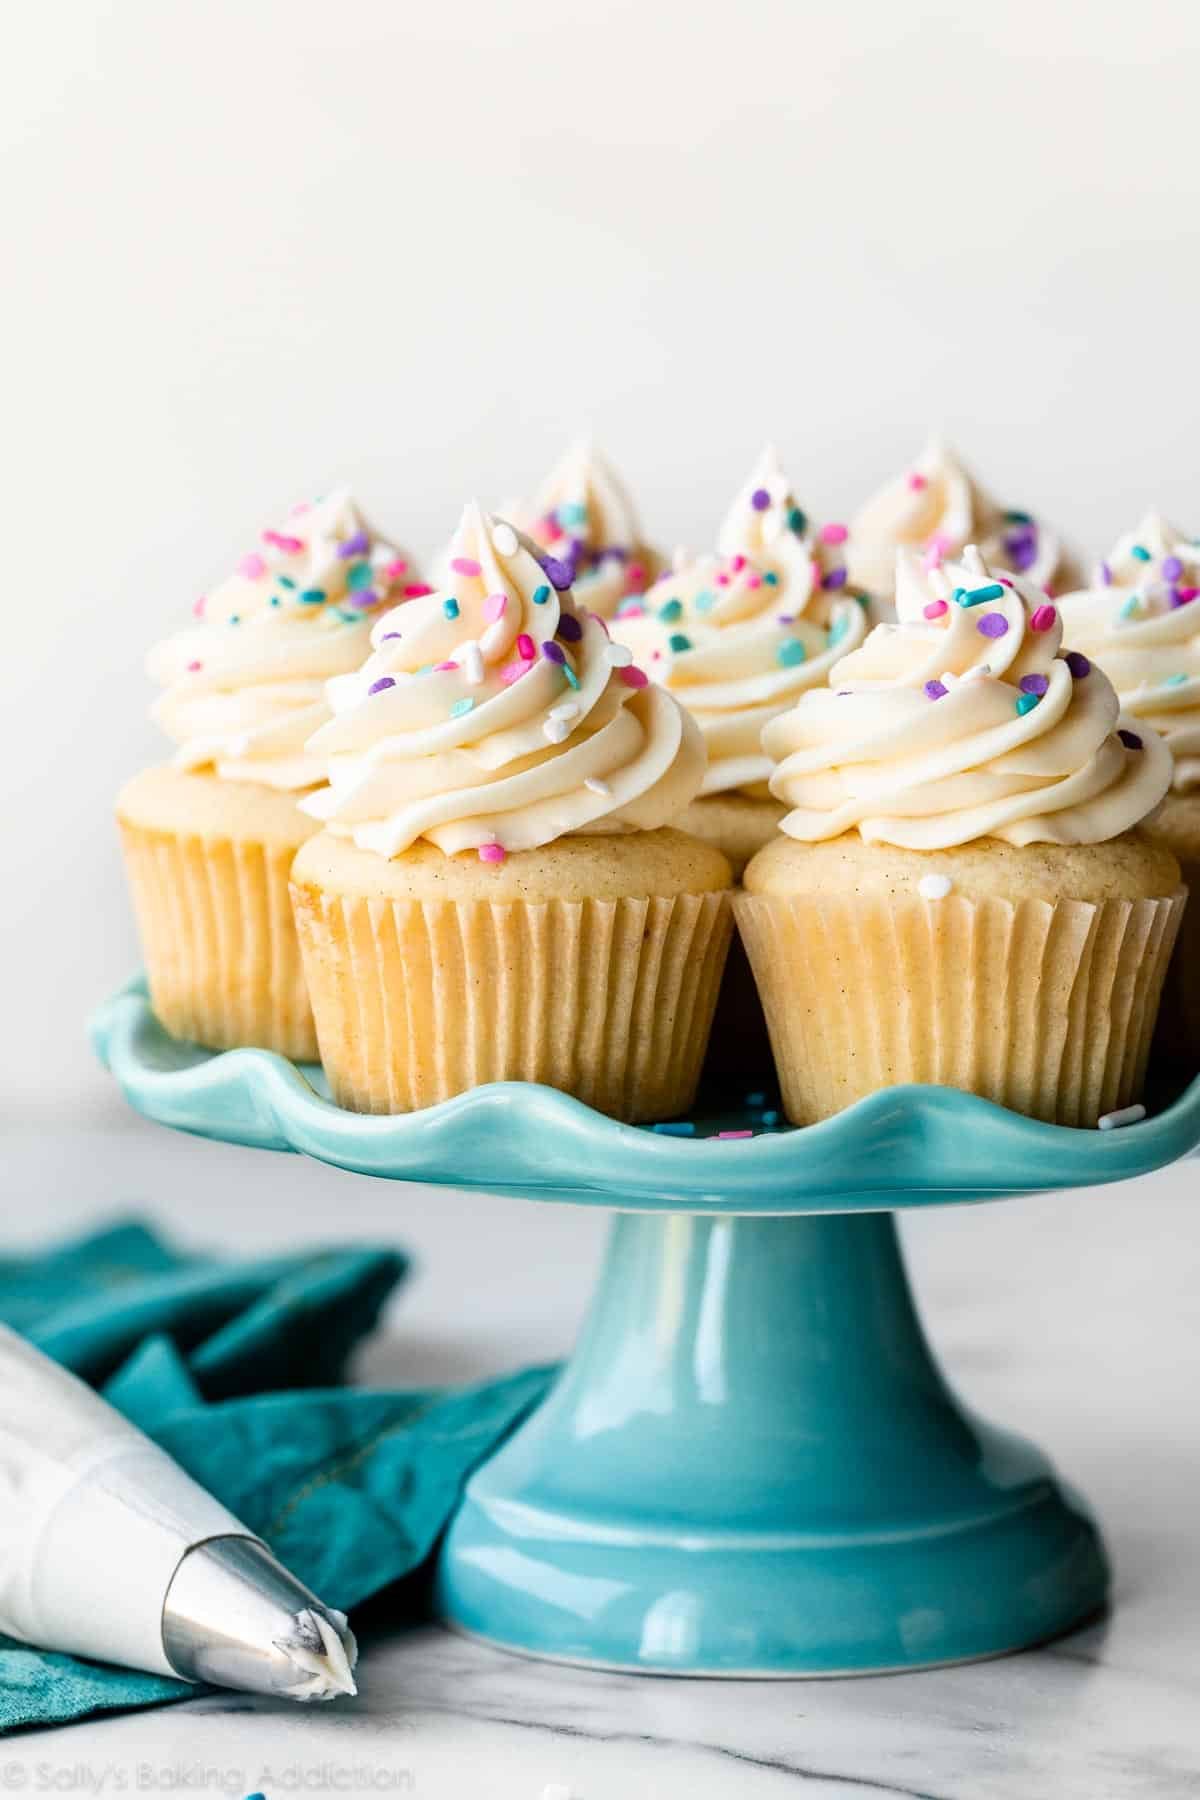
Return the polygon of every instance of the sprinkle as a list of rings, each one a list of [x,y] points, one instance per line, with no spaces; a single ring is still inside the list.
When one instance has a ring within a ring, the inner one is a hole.
[[[531,664],[526,661],[516,661],[507,665],[501,669],[499,678],[504,686],[511,685],[529,670]]]
[[[575,700],[570,700],[559,703],[550,709],[549,717],[558,719],[573,720],[579,716],[580,706]]]
[[[323,604],[327,596],[322,588],[314,588],[302,589],[298,596],[300,602],[306,604]]]
[[[943,599],[937,599],[924,606],[923,613],[925,617],[932,620],[945,615],[949,609],[948,602]]]
[[[951,879],[945,875],[935,874],[928,874],[922,877],[918,885],[918,890],[921,897],[932,900],[943,899],[951,893],[953,886]]]
[[[835,619],[829,630],[828,637],[828,643],[830,647],[836,647],[846,635],[849,628],[849,619],[843,616]]]
[[[199,672],[203,666],[201,661],[197,660],[192,660],[187,665],[188,672]]]
[[[1143,563],[1147,563],[1152,560],[1151,552],[1143,546],[1139,544],[1134,544],[1130,550],[1130,555],[1136,560]]]
[[[281,573],[278,573],[275,578],[277,584],[288,590],[294,590],[297,586],[297,582],[291,577]]]
[[[489,622],[497,620],[503,615],[507,607],[507,596],[502,593],[495,593],[486,597],[483,606],[483,617]]]
[[[649,679],[645,672],[635,665],[631,664],[618,669],[620,679],[630,688],[639,689],[646,687]]]
[[[927,541],[927,549],[941,559],[954,549],[954,539],[952,535],[941,531],[935,531]]]
[[[776,1109],[765,1110],[762,1114],[762,1125],[769,1127],[773,1127],[778,1123],[780,1115]]]
[[[1110,586],[1113,580],[1111,568],[1107,561],[1101,561],[1098,565],[1098,574],[1101,585],[1106,586]]]
[[[370,548],[369,534],[363,529],[361,529],[345,540],[338,546],[337,555],[340,560],[349,560],[357,556],[367,554]]]
[[[795,622],[795,614],[776,614],[776,621],[781,624],[789,626]]]
[[[195,617],[200,618],[204,616],[205,610],[207,603],[207,595],[201,595],[194,601],[192,610]]]
[[[1165,687],[1177,687],[1186,684],[1190,678],[1187,673],[1175,673],[1164,678],[1161,685]]]
[[[541,649],[544,658],[561,666],[565,664],[566,659],[565,654],[559,645],[551,640],[542,642]]]
[[[731,567],[734,573],[740,573],[747,567],[747,558],[742,554],[736,554],[731,560]]]
[[[238,572],[244,577],[252,580],[260,578],[267,573],[267,565],[264,558],[258,552],[252,552],[243,557],[238,564]]]
[[[551,590],[548,585],[543,584],[538,586],[534,591],[532,595],[532,600],[535,605],[544,605],[550,598]]]
[[[543,721],[542,728],[543,734],[548,741],[555,744],[564,742],[571,735],[571,724],[565,719],[557,718],[552,714]]]
[[[386,581],[390,583],[395,582],[409,568],[406,559],[396,558],[383,565],[382,573]]]
[[[1090,674],[1091,666],[1090,660],[1082,653],[1075,651],[1068,651],[1065,655],[1064,659],[1072,676],[1077,680],[1084,679]]]
[[[1161,574],[1166,581],[1173,583],[1179,580],[1183,573],[1183,563],[1177,556],[1170,556],[1163,561],[1161,568]]]
[[[1179,606],[1190,603],[1200,595],[1200,587],[1192,586],[1172,588],[1171,596],[1172,606]]]
[[[552,586],[559,591],[564,591],[570,588],[574,572],[566,562],[551,556],[542,556],[541,565]]]
[[[496,841],[478,846],[478,857],[481,862],[497,864],[504,862],[507,854],[503,846]]]
[[[1051,629],[1057,618],[1057,609],[1052,605],[1044,604],[1038,606],[1030,616],[1030,629],[1039,633]]]
[[[434,672],[449,672],[457,670],[460,666],[459,662],[452,660],[447,660],[434,665]]]
[[[626,572],[626,583],[628,592],[641,593],[647,584],[648,576],[647,571],[643,565],[635,562],[630,564]]]
[[[805,662],[807,653],[804,643],[798,639],[789,639],[779,646],[776,655],[776,662],[783,667],[790,667],[797,666]]]
[[[752,1138],[754,1134],[752,1129],[732,1129],[716,1132],[716,1137],[721,1140],[739,1140]]]
[[[839,589],[844,586],[848,578],[848,572],[844,567],[832,570],[823,576],[821,583],[822,588],[828,590]]]
[[[484,666],[482,653],[479,643],[469,640],[461,648],[459,652],[468,681],[473,686],[480,685],[484,678]]]
[[[1139,1122],[1147,1117],[1147,1110],[1144,1104],[1136,1103],[1127,1107],[1104,1114],[1097,1121],[1098,1129],[1105,1131]]]
[[[431,594],[435,591],[430,585],[418,582],[405,585],[402,591],[404,598],[411,599],[423,597]]]
[[[693,649],[692,640],[684,633],[671,633],[668,639],[668,647],[673,653],[680,654]]]
[[[233,627],[241,623],[241,616],[238,614],[231,614],[226,622]]]
[[[683,608],[681,601],[675,597],[666,601],[657,611],[657,617],[662,621],[668,623],[678,620],[682,616]]]
[[[1049,683],[1047,675],[1037,673],[1032,673],[1021,677],[1018,685],[1023,693],[1034,695],[1040,698],[1048,691]]]
[[[453,620],[460,616],[460,608],[457,598],[449,597],[442,602],[442,609],[445,617],[449,620]]]
[[[1133,731],[1125,728],[1119,728],[1117,734],[1122,743],[1129,749],[1139,751],[1144,748],[1143,739]]]
[[[965,607],[972,607],[990,601],[1004,598],[1005,591],[1003,586],[996,581],[971,590],[955,589],[955,599]]]
[[[790,530],[798,536],[803,536],[807,529],[807,515],[798,507],[792,507],[788,512],[787,524]]]
[[[779,581],[779,575],[774,571],[765,571],[762,578],[765,584],[771,586],[777,586]]]
[[[571,688],[577,691],[580,689],[580,683],[578,677],[569,663],[563,663],[562,672]]]
[[[564,502],[556,510],[556,518],[563,527],[580,526],[585,526],[587,522],[587,510],[585,504],[578,502]]]
[[[1035,693],[1026,692],[1021,694],[1015,703],[1015,711],[1020,716],[1026,715],[1039,704],[1041,696]]]
[[[560,617],[556,635],[567,641],[572,643],[580,641],[583,635],[583,628],[581,622],[573,615],[569,613],[563,613]]]
[[[450,709],[451,717],[460,717],[470,712],[475,707],[475,699],[471,697],[464,697],[455,701]]]
[[[370,685],[368,692],[369,695],[373,695],[382,691],[395,687],[396,683],[393,677],[389,676],[383,676]]]
[[[607,658],[610,665],[616,668],[624,668],[629,666],[633,661],[632,653],[628,647],[615,641],[607,645]]]
[[[924,685],[924,691],[928,700],[935,701],[946,696],[949,690],[941,681],[935,679],[927,681]]]
[[[757,1108],[764,1105],[766,1097],[765,1092],[759,1091],[755,1091],[748,1093],[745,1097],[745,1106]]]
[[[492,532],[491,540],[494,548],[499,554],[507,556],[514,555],[520,544],[515,532],[510,525],[502,521],[496,525]]]
[[[918,472],[914,471],[908,477],[908,487],[913,491],[922,491],[927,487],[928,483],[927,477]]]
[[[822,542],[828,545],[839,545],[845,542],[849,534],[847,526],[840,523],[828,523],[821,527],[819,535]]]
[[[981,634],[990,639],[997,639],[1005,635],[1009,629],[1009,622],[1002,613],[992,613],[985,616],[978,621],[977,629]]]
[[[767,510],[770,505],[771,497],[768,490],[760,487],[754,490],[751,496],[751,504],[754,510],[760,512]]]
[[[656,1134],[675,1136],[694,1136],[696,1129],[695,1123],[688,1121],[676,1122],[655,1123],[651,1128]]]
[[[299,554],[306,547],[303,539],[269,530],[264,530],[261,535],[264,541],[286,554]]]
[[[693,603],[696,613],[705,614],[711,611],[716,603],[716,596],[709,590],[704,590],[695,596]]]
[[[517,636],[516,646],[519,656],[526,661],[533,661],[536,655],[536,647],[532,638],[527,633],[522,633]]]
[[[449,564],[452,571],[466,577],[479,577],[482,573],[481,565],[475,559],[464,557],[454,557]]]
[[[599,778],[593,777],[587,777],[584,782],[585,788],[595,794],[602,796],[610,796],[612,790],[608,783]]]
[[[392,631],[382,635],[381,642],[401,639],[402,635],[399,631]]]

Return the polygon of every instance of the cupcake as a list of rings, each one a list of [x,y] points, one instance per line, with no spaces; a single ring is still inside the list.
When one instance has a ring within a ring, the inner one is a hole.
[[[717,554],[682,559],[641,599],[627,599],[619,606],[616,626],[655,681],[664,686],[697,721],[709,756],[699,796],[676,823],[721,848],[739,876],[748,859],[772,837],[785,810],[767,788],[774,765],[760,743],[764,726],[795,703],[801,692],[824,683],[835,660],[859,644],[867,630],[863,606],[849,587],[844,555],[846,527],[834,523],[817,528],[798,504],[773,448],[768,447],[737,497],[720,531]]]
[[[1162,735],[1174,760],[1171,792],[1146,829],[1178,856],[1188,888],[1200,888],[1200,543],[1177,530],[1160,514],[1151,513],[1099,563],[1092,587],[1062,598],[1063,623],[1074,644],[1101,663],[1117,689],[1123,709],[1141,726],[1142,721]],[[1164,1038],[1169,1048],[1200,1058],[1200,913],[1193,904],[1185,914],[1164,1004]]]
[[[642,593],[662,567],[662,556],[645,543],[631,497],[618,476],[587,439],[575,444],[544,482],[530,508],[517,508],[517,521],[525,527],[533,540],[563,563],[570,572],[577,604],[609,620],[624,597]]]
[[[564,566],[513,527],[469,505],[454,542],[448,587],[380,620],[372,631],[373,653],[359,672],[329,685],[334,714],[309,745],[329,766],[329,784],[301,804],[326,830],[305,844],[292,867],[292,894],[323,1064],[338,1103],[367,1113],[421,1108],[483,1083],[517,1079],[554,1085],[623,1120],[665,1117],[687,1108],[693,1096],[731,929],[728,863],[715,849],[666,826],[683,812],[703,780],[704,750],[699,731],[667,693],[651,684],[599,619],[576,607]]]
[[[317,1051],[288,894],[290,860],[316,827],[297,807],[297,798],[324,780],[324,764],[304,746],[329,715],[323,683],[357,668],[368,650],[372,619],[403,595],[425,592],[396,548],[375,536],[345,491],[292,510],[280,529],[263,531],[260,546],[243,557],[235,573],[195,603],[193,624],[158,646],[147,659],[150,676],[164,688],[152,715],[179,747],[172,764],[146,770],[124,786],[116,806],[155,1012],[170,1033],[217,1049],[253,1044],[305,1061]]]
[[[1072,583],[1076,575],[1057,533],[1028,511],[1001,506],[986,495],[949,446],[934,437],[909,469],[893,479],[864,504],[851,521],[848,557],[851,578],[886,606],[893,598],[896,551],[902,547],[919,551],[932,562],[960,555],[967,544],[977,545],[986,560],[1015,571],[1048,592]]]
[[[809,691],[763,735],[778,764],[770,789],[788,808],[779,837],[750,863],[735,910],[764,1003],[788,1116],[797,1124],[819,1119],[884,1086],[916,1081],[959,1087],[1044,1120],[1089,1126],[1139,1093],[1164,974],[1185,900],[1178,863],[1167,847],[1134,829],[1160,803],[1171,779],[1170,754],[1155,732],[1122,717],[1112,684],[1083,654],[1063,651],[1060,611],[1026,578],[992,575],[978,552],[967,551],[963,564],[928,569],[910,552],[898,557],[898,624],[880,626],[832,671],[830,688]]]

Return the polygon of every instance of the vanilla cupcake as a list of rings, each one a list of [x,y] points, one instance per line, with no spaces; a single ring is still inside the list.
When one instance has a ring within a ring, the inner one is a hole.
[[[329,765],[330,785],[304,800],[304,810],[327,828],[303,847],[292,868],[293,899],[323,1063],[338,1103],[361,1112],[397,1112],[423,1107],[485,1082],[519,1079],[556,1086],[619,1118],[664,1118],[687,1107],[693,1096],[729,938],[729,865],[717,851],[665,825],[682,813],[702,782],[705,752],[697,729],[669,696],[651,684],[598,618],[577,609],[561,563],[507,524],[471,505],[452,546],[449,587],[379,621],[372,633],[373,654],[358,673],[329,686],[334,715],[310,746]]]
[[[1101,663],[1117,690],[1125,713],[1161,733],[1174,760],[1170,795],[1146,828],[1179,858],[1186,883],[1193,892],[1200,888],[1200,543],[1184,535],[1157,512],[1145,516],[1137,530],[1122,537],[1098,567],[1092,587],[1063,597],[1060,603],[1066,630],[1074,644]],[[1164,1004],[1164,1034],[1171,1048],[1200,1058],[1200,911],[1193,902],[1185,914]]]
[[[155,1013],[171,1034],[217,1048],[256,1045],[302,1060],[316,1056],[316,1043],[288,895],[288,874],[295,851],[317,828],[297,807],[297,798],[324,780],[324,765],[305,745],[330,714],[323,692],[326,679],[357,669],[368,649],[372,620],[403,596],[426,592],[396,548],[375,536],[346,492],[292,509],[281,528],[266,530],[232,575],[195,603],[193,624],[152,650],[147,669],[163,689],[152,715],[179,747],[172,764],[147,770],[124,786],[117,809]]]
[[[1064,649],[1058,608],[1024,578],[992,574],[976,551],[962,565],[926,570],[911,553],[898,557],[898,624],[880,626],[832,671],[830,687],[810,692],[765,731],[766,748],[779,760],[771,790],[788,808],[779,837],[749,865],[735,909],[763,1000],[789,1117],[799,1124],[819,1119],[886,1085],[920,1081],[962,1088],[1042,1119],[1083,1126],[1138,1097],[1162,983],[1184,902],[1178,863],[1167,849],[1134,829],[1159,804],[1171,780],[1170,754],[1155,732],[1122,718],[1113,686],[1084,655]]]
[[[885,605],[893,599],[896,551],[903,548],[920,552],[930,566],[960,555],[967,544],[978,546],[985,559],[1022,575],[1049,593],[1075,580],[1074,566],[1057,533],[1028,510],[1001,506],[986,494],[949,446],[934,437],[909,469],[891,480],[861,507],[851,520],[848,559],[851,578]]]
[[[699,797],[678,820],[679,827],[718,845],[739,875],[748,860],[774,833],[785,810],[767,789],[773,766],[761,743],[763,728],[808,689],[824,683],[835,660],[857,646],[866,633],[865,608],[850,588],[843,554],[847,528],[833,523],[818,528],[798,504],[773,448],[768,447],[734,502],[720,531],[717,554],[681,559],[643,598],[622,601],[615,626],[656,682],[665,687],[695,719],[705,740],[708,762]]]

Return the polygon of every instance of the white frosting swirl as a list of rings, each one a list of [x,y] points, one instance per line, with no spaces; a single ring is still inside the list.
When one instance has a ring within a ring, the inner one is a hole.
[[[1174,759],[1173,787],[1184,794],[1200,790],[1200,543],[1184,535],[1159,513],[1149,513],[1134,532],[1124,535],[1098,566],[1094,586],[1061,598],[1064,623],[1073,643],[1100,662],[1118,692],[1123,709],[1161,732]]]
[[[1047,590],[1066,561],[1059,536],[1029,512],[1003,508],[987,496],[950,447],[934,437],[909,469],[889,482],[862,506],[851,522],[849,565],[852,578],[874,595],[886,600],[892,594],[897,548],[922,550],[931,567],[944,558],[960,556],[966,544],[977,544],[985,558],[1017,572]]]
[[[544,481],[531,507],[518,509],[518,520],[529,536],[567,564],[573,574],[573,590],[579,605],[610,619],[625,596],[643,592],[661,566],[662,557],[645,543],[632,498],[617,473],[586,438],[577,442]]]
[[[840,525],[814,528],[797,502],[773,448],[767,448],[733,505],[719,533],[719,555],[685,559],[640,601],[626,601],[619,610],[617,627],[657,681],[670,690],[698,722],[709,754],[702,794],[736,791],[763,798],[773,765],[761,745],[762,728],[808,688],[824,683],[835,660],[862,641],[866,630],[864,607],[848,591],[843,549],[847,529]]]
[[[705,758],[700,733],[672,699],[652,685],[597,617],[577,611],[560,567],[513,527],[471,505],[466,509],[453,545],[447,590],[407,604],[378,622],[371,634],[375,652],[359,672],[329,685],[334,716],[309,747],[328,761],[330,786],[303,801],[303,809],[335,832],[389,859],[424,837],[449,854],[474,847],[485,861],[545,844],[568,833],[654,828],[675,819],[699,790]]]
[[[372,621],[404,592],[425,593],[406,557],[371,531],[348,492],[339,490],[320,500],[295,506],[281,527],[261,533],[261,546],[243,557],[236,572],[195,603],[196,624],[159,644],[147,659],[148,674],[165,689],[151,712],[156,721],[179,746],[175,763],[189,770],[212,766],[221,779],[258,782],[280,790],[299,791],[324,780],[324,763],[304,749],[308,739],[330,714],[323,689],[327,679],[358,668],[367,649]]]
[[[764,732],[765,748],[780,761],[770,791],[791,808],[781,828],[796,840],[819,841],[856,829],[863,838],[915,849],[938,849],[993,836],[1014,844],[1104,842],[1136,824],[1158,804],[1170,784],[1170,757],[1159,736],[1120,717],[1118,699],[1108,679],[1077,652],[1061,652],[1062,624],[1058,608],[1021,577],[991,575],[979,553],[969,548],[961,565],[926,571],[913,553],[899,552],[897,578],[898,624],[877,626],[860,649],[835,666],[828,689],[811,691]]]

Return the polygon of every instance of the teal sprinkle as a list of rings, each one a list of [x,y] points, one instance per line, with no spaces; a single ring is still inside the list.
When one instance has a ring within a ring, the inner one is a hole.
[[[301,603],[308,604],[324,604],[326,597],[325,590],[318,588],[309,588],[301,591],[298,597]]]
[[[1006,510],[1003,515],[1006,522],[1019,525],[1031,525],[1035,522],[1032,516],[1026,512],[1018,510]]]
[[[652,1130],[657,1134],[684,1137],[694,1135],[696,1130],[695,1123],[688,1121],[676,1122],[657,1123],[652,1126]]]
[[[370,587],[372,579],[372,570],[369,561],[362,560],[351,564],[347,572],[347,584],[351,591],[358,591]]]
[[[550,599],[551,589],[549,585],[544,584],[538,586],[534,591],[532,595],[533,604],[540,605],[544,604]]]
[[[683,633],[671,633],[668,639],[668,648],[675,653],[683,653],[693,648],[691,639]]]
[[[805,662],[807,653],[805,645],[800,639],[791,638],[781,644],[776,655],[777,662],[780,666],[787,667],[795,666]]]
[[[228,624],[233,625],[238,625],[241,621],[241,615],[236,614],[228,616]]]
[[[1168,687],[1176,687],[1185,684],[1190,678],[1188,674],[1184,673],[1177,673],[1164,678],[1162,685]]]
[[[275,577],[278,584],[288,589],[295,589],[297,584],[293,578],[283,574],[280,574]]]
[[[1152,560],[1151,553],[1148,549],[1140,545],[1133,545],[1130,552],[1132,557],[1140,562],[1148,563]]]
[[[1005,590],[1001,583],[990,583],[975,589],[969,590],[956,589],[954,598],[963,606],[972,607],[990,601],[1004,598]]]
[[[450,597],[443,601],[442,606],[443,613],[448,620],[452,620],[458,617],[460,612],[459,604],[456,598]]]
[[[431,674],[434,670],[434,666],[431,662],[416,669],[416,675],[426,675]]]
[[[779,1120],[779,1111],[771,1109],[763,1112],[762,1117],[762,1125],[770,1127],[776,1125]]]
[[[1015,710],[1020,717],[1028,713],[1039,704],[1040,696],[1033,693],[1024,693],[1015,701]]]
[[[830,628],[828,636],[829,647],[834,647],[842,641],[848,631],[848,620],[843,617],[839,617]]]
[[[1140,595],[1135,593],[1123,602],[1118,611],[1118,617],[1126,619],[1132,616],[1138,611],[1140,604]]]
[[[277,607],[281,605],[281,601],[279,597],[275,595],[272,595],[269,602],[271,606]]]
[[[806,531],[808,521],[805,513],[798,507],[792,507],[789,511],[787,521],[788,526],[797,536],[803,536]]]
[[[564,663],[561,667],[564,675],[569,685],[578,692],[580,685],[579,680],[575,672],[569,665]]]
[[[675,597],[666,601],[658,610],[658,618],[664,622],[674,622],[682,616],[683,608],[681,601]]]
[[[336,615],[344,622],[352,624],[356,624],[360,622],[363,614],[339,608]]]
[[[464,697],[454,702],[450,710],[451,717],[460,717],[470,712],[475,707],[475,701],[473,697]]]
[[[858,591],[853,594],[853,598],[866,610],[870,608],[871,602],[870,596],[867,592]]]
[[[779,576],[773,571],[765,571],[762,578],[765,584],[771,586],[778,586]]]
[[[696,613],[705,614],[711,611],[716,603],[716,597],[710,590],[704,590],[695,596],[693,603]]]
[[[755,1091],[747,1094],[745,1098],[746,1107],[757,1108],[765,1105],[766,1097],[765,1092],[759,1091]]]
[[[565,527],[585,525],[587,520],[587,510],[584,504],[576,502],[570,502],[560,505],[557,509],[556,516],[559,523]]]

